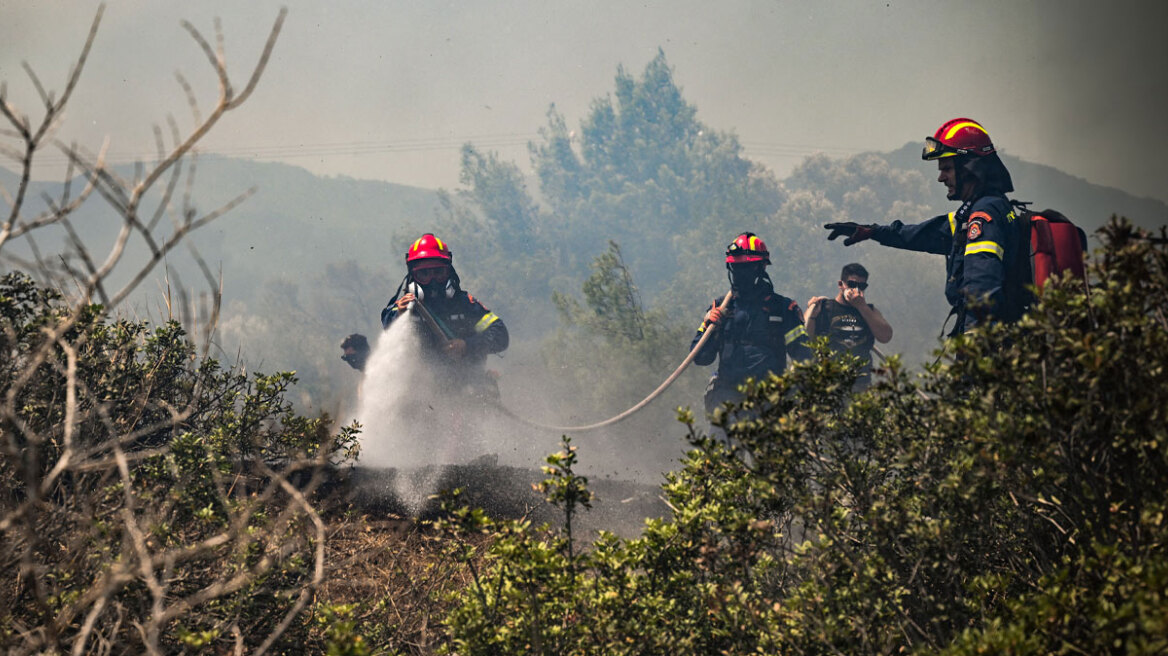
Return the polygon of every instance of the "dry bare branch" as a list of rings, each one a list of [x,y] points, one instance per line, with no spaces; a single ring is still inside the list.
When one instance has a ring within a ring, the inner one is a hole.
[[[0,93],[0,111],[17,130],[25,142],[25,148],[22,164],[21,176],[17,194],[12,204],[9,217],[0,228],[0,251],[8,239],[11,227],[19,216],[31,177],[31,171],[34,153],[38,150],[46,134],[55,127],[57,119],[61,115],[75,88],[93,45],[104,10],[103,4],[98,9],[81,52],[66,81],[65,89],[58,100],[52,102],[51,95],[45,92],[37,77],[26,64],[25,68],[46,104],[46,112],[38,129],[34,132],[27,117],[21,117],[12,105],[2,99],[4,94]]]
[[[208,603],[246,590],[296,554],[314,562],[311,572],[298,573],[270,626],[245,641],[240,618],[218,619],[237,653],[254,638],[265,652],[285,635],[309,605],[325,573],[325,526],[310,500],[327,460],[328,446],[315,445],[312,458],[273,442],[284,407],[266,399],[242,372],[218,373],[214,362],[202,370],[220,314],[223,283],[192,244],[186,244],[211,293],[199,297],[178,284],[179,310],[192,343],[179,331],[110,318],[148,275],[196,230],[224,215],[256,191],[252,188],[209,213],[195,212],[191,199],[197,142],[224,116],[249,96],[268,62],[286,12],[281,11],[242,94],[229,79],[221,24],[215,23],[215,52],[209,57],[219,79],[220,99],[204,118],[186,79],[178,76],[196,121],[186,133],[168,116],[169,140],[155,127],[157,161],[138,165],[133,181],[124,180],[106,161],[108,140],[94,156],[82,146],[51,141],[91,50],[102,13],[100,9],[63,92],[58,97],[26,66],[45,112],[41,121],[28,120],[0,91],[0,112],[23,145],[3,152],[21,162],[21,182],[9,199],[12,207],[0,231],[0,251],[9,239],[23,237],[35,254],[29,265],[43,277],[71,276],[78,289],[61,303],[44,302],[28,320],[35,330],[3,324],[5,345],[22,340],[0,382],[0,485],[6,485],[0,516],[0,556],[14,567],[19,608],[0,610],[0,617],[26,651],[60,653],[171,652],[176,619],[213,616],[221,607]],[[30,220],[22,218],[32,160],[47,142],[65,153],[69,167],[60,195],[43,197],[47,210]],[[74,224],[76,209],[100,198],[118,218],[113,246],[96,253]],[[68,241],[58,264],[48,267],[35,240],[41,229],[59,223]],[[127,273],[116,292],[110,286],[129,248],[145,245],[147,262]],[[213,421],[236,421],[253,398],[265,408],[259,419],[243,421],[220,436]],[[172,207],[184,170],[187,174],[181,212]],[[216,567],[230,558],[248,556],[232,569]],[[187,25],[197,44],[207,52],[208,42]],[[168,212],[175,218],[171,231],[159,229]],[[71,178],[79,170],[85,185],[78,191]]]

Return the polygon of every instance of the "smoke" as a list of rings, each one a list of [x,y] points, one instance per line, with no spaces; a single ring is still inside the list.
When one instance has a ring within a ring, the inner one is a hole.
[[[480,464],[486,466],[507,465],[537,470],[545,454],[555,449],[555,441],[546,435],[536,436],[500,414],[489,403],[435,375],[434,355],[423,350],[419,321],[398,320],[377,338],[366,365],[356,417],[362,427],[359,465],[366,469],[395,469],[391,491],[411,513],[417,515],[435,492],[450,465]]]

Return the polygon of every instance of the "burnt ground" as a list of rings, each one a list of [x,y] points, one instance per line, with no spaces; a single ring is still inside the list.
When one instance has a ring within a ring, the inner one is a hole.
[[[491,456],[467,464],[399,470],[392,468],[342,468],[331,471],[317,493],[326,527],[326,572],[315,599],[323,605],[345,605],[369,641],[392,653],[430,656],[450,646],[444,623],[459,594],[473,584],[474,570],[451,555],[451,536],[435,530],[428,521],[441,515],[441,499],[417,493],[423,486],[428,492],[462,488],[461,504],[480,507],[495,519],[526,518],[537,524],[560,525],[564,517],[531,487],[546,477],[537,469],[502,466]],[[588,481],[595,496],[591,510],[582,511],[573,521],[574,537],[583,544],[592,541],[600,528],[626,538],[639,537],[646,518],[666,516],[669,512],[658,486],[599,477]],[[460,539],[481,559],[493,537],[487,535],[467,535]],[[424,480],[425,486],[412,485]]]
[[[526,518],[537,524],[545,522],[555,525],[563,522],[562,512],[549,504],[533,486],[547,477],[541,471],[500,465],[490,458],[482,458],[467,464],[434,466],[410,469],[360,467],[334,471],[327,487],[337,501],[370,519],[421,521],[436,518],[441,512],[441,495],[457,488],[461,490],[460,504],[481,508],[494,518]],[[668,515],[669,509],[661,497],[661,488],[655,485],[605,478],[590,479],[587,485],[594,495],[591,510],[583,510],[573,521],[576,534],[586,540],[602,529],[627,538],[638,535],[645,519]]]

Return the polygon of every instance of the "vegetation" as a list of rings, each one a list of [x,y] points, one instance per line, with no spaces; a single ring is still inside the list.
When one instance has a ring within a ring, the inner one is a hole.
[[[27,648],[50,650],[93,645],[140,645],[142,649],[171,651],[225,640],[254,645],[278,638],[287,622],[304,609],[323,574],[323,523],[309,500],[329,457],[346,458],[353,454],[355,433],[347,428],[333,441],[328,416],[309,420],[295,415],[283,395],[296,379],[290,374],[262,375],[222,369],[214,359],[199,359],[181,327],[175,321],[153,329],[144,323],[99,320],[101,307],[89,307],[58,341],[43,343],[43,331],[55,329],[69,312],[58,297],[16,273],[0,279],[0,345],[10,357],[0,373],[7,409],[0,423],[6,455],[0,465],[3,547],[0,558],[9,574],[3,588],[0,633],[6,642],[19,638]]]
[[[449,618],[454,653],[676,653],[1161,653],[1167,648],[1165,493],[1168,477],[1167,380],[1168,253],[1120,222],[1106,230],[1107,249],[1093,271],[1098,281],[1088,294],[1073,281],[1045,291],[1042,304],[1017,326],[998,326],[952,341],[943,360],[914,381],[895,358],[872,390],[849,397],[858,368],[821,350],[819,358],[755,385],[743,406],[756,417],[727,427],[731,446],[703,438],[691,414],[683,413],[695,448],[663,487],[674,514],[647,523],[643,535],[626,541],[604,533],[582,550],[569,531],[515,521],[496,522],[470,510],[459,511],[450,524],[470,535],[489,530],[493,539],[479,561],[469,549],[460,552],[475,576]],[[550,459],[549,499],[570,516],[589,500],[585,480],[574,473],[571,446]]]
[[[859,368],[820,347],[819,357],[752,385],[742,407],[751,418],[727,426],[725,411],[713,418],[729,441],[709,440],[700,417],[680,410],[690,451],[660,487],[670,511],[631,536],[582,533],[581,518],[598,501],[580,467],[588,462],[566,437],[534,490],[560,511],[561,522],[536,526],[530,516],[500,519],[451,498],[437,523],[364,513],[346,497],[360,429],[294,411],[294,373],[252,373],[210,357],[219,311],[219,285],[195,250],[194,263],[208,280],[202,306],[181,286],[165,296],[167,316],[157,323],[127,319],[124,302],[191,233],[234,208],[246,193],[201,214],[178,190],[195,143],[254,89],[279,31],[279,19],[247,84],[235,91],[221,55],[187,25],[220,80],[218,100],[209,112],[199,111],[189,87],[194,125],[159,146],[160,156],[125,179],[84,149],[51,141],[96,34],[97,21],[62,94],[42,93],[45,115],[34,123],[6,100],[0,105],[21,171],[0,234],[0,255],[15,266],[0,279],[0,646],[8,653],[155,653],[508,654],[913,653],[930,654],[1165,653],[1168,622],[1165,492],[1168,487],[1168,233],[1155,239],[1117,219],[1105,229],[1089,289],[1073,279],[1047,288],[1032,314],[1014,326],[990,326],[948,343],[936,363],[913,373],[895,356],[864,394],[850,392]],[[868,211],[875,219],[924,210],[923,178],[871,157],[808,160],[784,185],[742,157],[736,139],[699,123],[660,54],[638,79],[620,70],[614,100],[599,100],[576,138],[553,109],[541,145],[531,148],[541,189],[536,203],[516,167],[469,146],[463,150],[464,190],[439,198],[451,240],[481,236],[470,257],[471,285],[545,295],[561,322],[543,352],[560,377],[598,407],[634,394],[685,347],[694,318],[721,285],[719,246],[743,226],[776,235],[774,276],[800,296],[835,274],[817,255],[818,222]],[[320,299],[287,282],[268,283],[287,308],[269,307],[275,325],[366,312],[360,269],[337,266],[312,283],[349,289],[345,298]],[[39,213],[27,207],[33,158],[56,145],[80,173],[81,190],[66,183]],[[118,237],[101,257],[73,223],[98,198]],[[65,250],[49,258],[33,239],[52,227],[69,236]],[[889,280],[911,280],[924,259],[885,268]],[[585,276],[581,298],[554,292]],[[712,266],[683,266],[693,254],[707,252]],[[132,239],[145,255],[126,257]],[[636,278],[655,301],[645,305]]]
[[[8,123],[2,152],[21,164],[17,186],[4,192],[10,208],[0,228],[0,254],[18,267],[0,277],[0,551],[0,639],[9,653],[173,652],[224,645],[264,652],[287,641],[324,576],[325,527],[311,499],[326,467],[354,457],[355,428],[334,430],[327,415],[312,419],[296,416],[284,395],[296,379],[291,373],[249,375],[206,357],[219,312],[218,286],[196,250],[193,254],[210,287],[202,305],[180,286],[166,295],[169,319],[157,325],[117,317],[123,303],[192,232],[221,216],[248,196],[247,192],[208,212],[198,212],[190,197],[176,193],[196,144],[225,114],[238,108],[254,91],[284,20],[281,12],[246,84],[233,86],[222,51],[217,52],[191,24],[184,25],[213,68],[219,86],[215,105],[201,112],[191,87],[179,76],[191,106],[193,124],[185,134],[172,117],[168,142],[158,130],[158,159],[137,166],[132,178],[123,178],[83,147],[55,142],[52,135],[71,98],[96,37],[101,9],[61,94],[47,92],[30,67],[26,67],[44,107],[39,119],[30,118],[5,97],[0,113]],[[46,197],[40,212],[27,203],[34,160],[47,148],[59,148],[71,165],[59,195]],[[101,218],[118,236],[104,254],[75,229],[76,211],[105,201]],[[60,253],[42,252],[37,241],[49,229],[63,229],[69,239]]]
[[[592,408],[596,416],[615,414],[625,409],[654,389],[667,371],[668,366],[684,358],[690,334],[671,325],[664,311],[658,308],[646,310],[617,243],[611,242],[608,250],[593,261],[593,274],[582,284],[583,303],[572,296],[556,293],[553,298],[561,317],[561,329],[545,345],[545,359],[552,370],[577,370],[573,383],[578,398]],[[684,402],[681,396],[674,394],[674,401]],[[580,362],[588,363],[586,367],[577,367]]]

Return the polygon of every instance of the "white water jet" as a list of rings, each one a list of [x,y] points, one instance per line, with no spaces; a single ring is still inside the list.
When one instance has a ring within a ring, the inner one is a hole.
[[[498,413],[470,400],[460,389],[449,389],[450,382],[440,382],[427,358],[442,356],[424,352],[419,322],[404,318],[395,322],[376,339],[366,364],[356,419],[362,425],[359,466],[395,470],[393,492],[412,514],[417,514],[435,492],[447,465],[464,464],[485,457],[484,462],[496,463],[501,459],[516,465],[536,466],[540,457],[520,447],[535,445],[528,435],[516,434],[514,424],[501,419]]]
[[[436,488],[442,469],[441,453],[435,450],[433,441],[443,436],[435,436],[427,417],[429,408],[421,407],[434,380],[418,355],[423,345],[415,321],[401,320],[395,322],[375,340],[365,368],[356,418],[363,428],[360,437],[360,466],[374,468],[395,468],[394,492],[412,514],[418,513]]]

